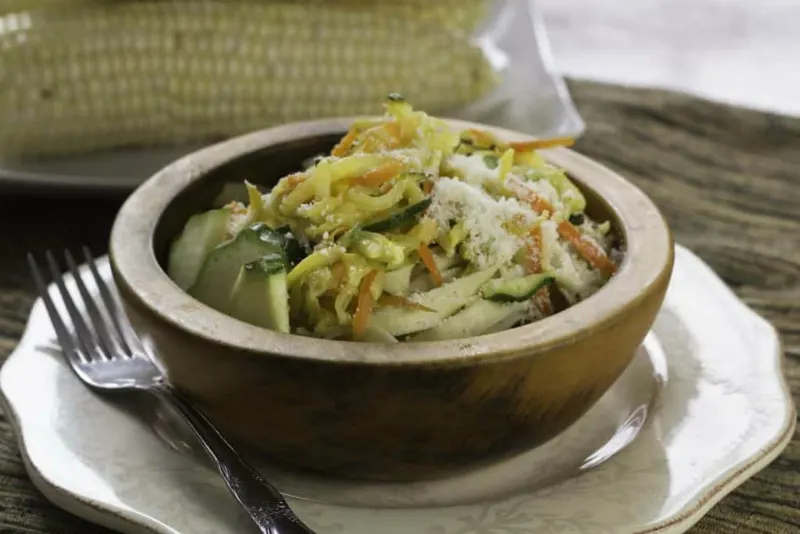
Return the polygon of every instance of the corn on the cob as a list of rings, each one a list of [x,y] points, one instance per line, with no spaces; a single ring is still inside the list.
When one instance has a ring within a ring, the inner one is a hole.
[[[193,142],[234,135],[285,122],[312,118],[381,112],[373,106],[391,92],[401,92],[426,111],[441,113],[475,101],[496,86],[496,76],[481,50],[470,43],[470,35],[485,13],[489,0],[440,0],[429,7],[420,0],[369,3],[364,0],[289,0],[251,1],[176,0],[59,2],[55,0],[30,0],[30,12],[17,13],[25,0],[5,0],[0,8],[14,4],[15,13],[0,17],[0,107],[0,151],[6,156],[49,155],[133,145]]]
[[[0,0],[0,14],[19,13],[51,6],[55,6],[64,5],[68,0]],[[72,0],[72,4],[82,3],[87,0]]]

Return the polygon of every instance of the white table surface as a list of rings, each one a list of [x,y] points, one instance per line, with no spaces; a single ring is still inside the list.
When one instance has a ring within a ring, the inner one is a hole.
[[[800,0],[534,0],[543,14],[557,67],[566,75],[606,82],[676,89],[716,100],[758,109],[800,116]]]

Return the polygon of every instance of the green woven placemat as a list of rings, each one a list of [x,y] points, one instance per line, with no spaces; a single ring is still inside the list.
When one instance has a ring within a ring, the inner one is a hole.
[[[696,251],[751,306],[779,327],[786,355],[786,369],[796,401],[800,396],[800,120],[724,106],[684,95],[654,90],[640,90],[573,81],[569,87],[589,128],[576,149],[614,168],[643,188],[666,213],[678,241]],[[23,259],[27,250],[59,249],[88,243],[96,253],[104,253],[107,236],[120,199],[41,199],[0,197],[0,360],[9,354],[22,332],[34,296]],[[716,506],[691,532],[722,534],[762,533],[785,534],[800,532],[800,433],[796,434],[786,453]],[[12,429],[0,413],[0,532],[91,534],[109,532],[74,517],[49,504],[30,483],[22,466]]]

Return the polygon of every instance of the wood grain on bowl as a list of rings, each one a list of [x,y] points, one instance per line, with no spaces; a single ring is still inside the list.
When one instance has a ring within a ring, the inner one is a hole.
[[[127,310],[137,328],[152,341],[172,383],[201,403],[213,420],[231,436],[291,464],[348,477],[397,480],[426,478],[509,455],[551,439],[588,410],[622,373],[650,327],[661,304],[672,269],[673,249],[671,234],[658,210],[640,190],[605,168],[565,148],[546,152],[547,159],[568,171],[587,198],[590,216],[609,219],[626,246],[620,270],[601,290],[584,301],[547,319],[500,333],[459,340],[425,343],[380,344],[322,340],[273,332],[243,323],[205,306],[179,289],[162,270],[165,251],[190,214],[207,207],[225,181],[246,179],[269,187],[281,176],[298,168],[302,160],[330,148],[352,120],[337,119],[290,125],[248,135],[209,147],[178,161],[151,178],[130,197],[117,217],[112,233],[110,251],[113,272]],[[508,140],[521,139],[521,134],[491,129]],[[453,121],[455,127],[475,126]]]

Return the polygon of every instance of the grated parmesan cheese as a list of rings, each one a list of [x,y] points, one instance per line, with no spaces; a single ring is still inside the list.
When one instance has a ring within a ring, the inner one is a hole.
[[[548,180],[536,180],[534,181],[522,178],[516,175],[512,175],[518,179],[518,183],[529,189],[549,202],[555,209],[557,214],[563,211],[564,207],[562,200],[557,191]]]
[[[499,172],[497,168],[493,169],[488,168],[484,161],[483,157],[479,155],[471,155],[453,154],[447,160],[447,165],[468,183],[474,186],[483,187],[486,182],[499,181]]]
[[[541,222],[542,240],[543,247],[541,260],[545,270],[553,271],[556,275],[560,285],[571,304],[586,297],[598,289],[604,282],[602,275],[590,267],[586,261],[575,251],[573,247],[559,238],[557,224],[551,220]]]
[[[299,205],[296,209],[296,213],[300,215],[304,215],[314,206],[313,202],[309,202]]]
[[[451,219],[462,221],[467,232],[468,236],[464,244],[469,250],[479,268],[485,268],[496,263],[510,260],[525,243],[523,238],[510,233],[503,228],[503,224],[514,218],[521,218],[528,224],[533,224],[537,215],[514,199],[494,199],[480,188],[453,178],[442,178],[437,181],[432,193],[432,203],[427,214],[435,219],[440,228],[449,228]]]

